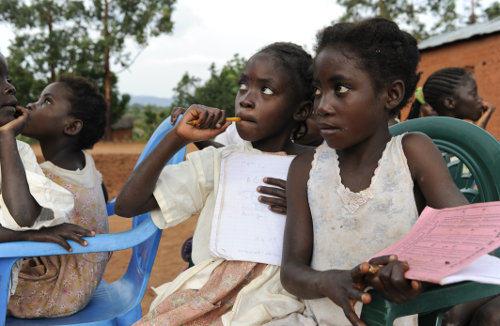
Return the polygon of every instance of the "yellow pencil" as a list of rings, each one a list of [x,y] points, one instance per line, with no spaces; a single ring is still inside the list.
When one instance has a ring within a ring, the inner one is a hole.
[[[370,264],[369,263],[369,268],[368,273],[373,275],[377,274],[380,269],[380,267],[376,265]]]
[[[226,122],[237,122],[241,121],[241,118],[239,117],[228,117],[224,120],[226,120]],[[196,126],[198,124],[198,120],[191,120],[193,121],[189,121],[186,123],[192,126]]]

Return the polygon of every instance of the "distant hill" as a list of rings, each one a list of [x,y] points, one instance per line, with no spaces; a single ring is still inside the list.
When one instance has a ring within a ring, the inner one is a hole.
[[[171,98],[164,98],[152,96],[137,96],[131,95],[131,97],[130,104],[147,105],[152,105],[164,107],[168,106],[171,104],[172,100]]]

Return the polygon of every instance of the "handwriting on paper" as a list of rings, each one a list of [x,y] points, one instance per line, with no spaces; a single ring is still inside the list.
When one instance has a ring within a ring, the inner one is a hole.
[[[270,211],[268,207],[257,200],[260,195],[257,191],[257,187],[263,185],[263,178],[268,177],[286,179],[289,166],[293,158],[292,156],[246,153],[233,153],[222,160],[220,179],[213,220],[210,247],[211,251],[217,256],[230,260],[243,260],[277,265],[281,263],[282,246],[285,220],[285,216]]]
[[[438,283],[445,277],[459,271],[480,257],[500,247],[500,201],[462,206],[438,210],[426,207],[416,223],[405,237],[396,243],[380,252],[376,256],[391,254],[396,254],[400,260],[407,260],[411,269],[405,274],[406,278]]]

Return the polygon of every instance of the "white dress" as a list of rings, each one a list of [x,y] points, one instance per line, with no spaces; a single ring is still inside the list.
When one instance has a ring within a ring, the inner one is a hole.
[[[74,197],[72,193],[57,184],[46,177],[43,172],[36,159],[34,152],[28,144],[20,141],[16,141],[18,150],[25,172],[26,178],[30,192],[33,197],[42,208],[41,213],[32,227],[25,227],[19,226],[10,213],[4,201],[0,190],[0,224],[2,227],[16,231],[20,231],[52,226],[68,222],[68,216],[74,206]],[[19,271],[21,261],[19,260],[14,266],[11,274],[10,291],[11,295],[15,292]],[[0,175],[0,186],[1,184],[1,173]]]
[[[185,289],[199,289],[207,283],[213,270],[224,260],[213,256],[209,249],[212,221],[218,187],[221,161],[222,157],[233,152],[246,152],[261,153],[253,148],[250,142],[243,142],[220,148],[208,147],[202,150],[190,153],[184,162],[174,165],[166,165],[160,175],[153,193],[160,207],[150,213],[155,224],[162,229],[170,227],[182,222],[196,213],[200,213],[194,234],[192,256],[195,266],[188,269],[180,274],[172,281],[154,289],[157,295],[150,308],[152,310],[175,291]],[[283,318],[295,312],[302,312],[305,304],[289,293],[280,284],[280,267],[272,265],[267,265],[263,272],[240,290],[232,309],[222,316],[223,325],[239,326],[260,325],[275,319]]]
[[[226,146],[231,145],[240,145],[244,143],[245,142],[239,135],[236,128],[236,123],[232,123],[224,132],[215,137],[214,141],[221,144]]]
[[[345,187],[341,182],[337,152],[324,143],[316,149],[308,181],[308,199],[312,217],[314,240],[311,267],[316,270],[322,271],[334,269],[349,270],[360,263],[368,260],[376,253],[394,243],[408,232],[418,217],[418,213],[413,192],[414,185],[402,147],[402,140],[404,136],[400,135],[393,138],[388,142],[372,178],[370,186],[366,189],[356,193]],[[342,310],[328,298],[305,300],[306,308],[302,315],[295,314],[276,324],[283,325],[350,325]],[[417,325],[416,315],[397,320],[396,325]],[[361,304],[357,304],[356,310],[359,315],[361,309]]]
[[[32,229],[39,229],[42,227],[48,227],[64,223],[68,221],[68,215],[73,208],[74,204],[74,197],[69,191],[50,180],[44,174],[36,159],[34,152],[29,145],[21,141],[17,141],[17,146],[21,161],[25,170],[26,177],[30,192],[33,197],[42,208],[41,214],[32,227],[23,227],[19,226],[9,212],[7,207],[4,202],[0,191],[0,225],[5,228],[17,231]],[[0,185],[1,183],[1,173],[0,175]]]

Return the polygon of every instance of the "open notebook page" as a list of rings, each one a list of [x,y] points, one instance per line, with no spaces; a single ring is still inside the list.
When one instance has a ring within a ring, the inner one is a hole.
[[[283,235],[286,216],[275,213],[269,210],[268,206],[263,204],[258,201],[259,194],[256,189],[264,184],[262,180],[266,177],[280,178],[286,180],[289,166],[294,156],[247,153],[232,153],[222,160],[219,187],[217,195],[211,234],[210,249],[214,255],[230,260],[242,260],[277,265],[281,264]]]
[[[479,258],[461,270],[453,274],[442,279],[440,283],[442,285],[450,284],[465,281],[473,281],[481,283],[492,284],[500,285],[500,258],[494,256],[488,255],[484,255]]]

